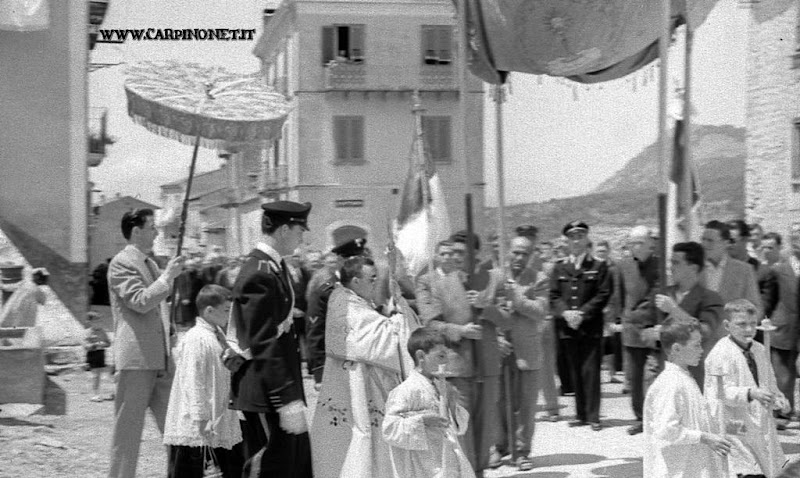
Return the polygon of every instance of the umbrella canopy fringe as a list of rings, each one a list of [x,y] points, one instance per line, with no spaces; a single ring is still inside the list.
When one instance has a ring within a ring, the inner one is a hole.
[[[180,143],[193,146],[197,140],[197,136],[179,132],[174,129],[153,123],[146,118],[138,115],[132,115],[131,117],[134,122],[144,127],[148,130],[163,137],[179,141]],[[200,146],[209,149],[223,149],[230,148],[236,144],[226,140],[220,139],[212,139],[201,137],[200,138]],[[259,145],[266,147],[267,141],[254,141],[245,143],[248,145]]]

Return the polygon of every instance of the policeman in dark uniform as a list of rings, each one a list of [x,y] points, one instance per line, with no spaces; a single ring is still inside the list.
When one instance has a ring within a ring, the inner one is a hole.
[[[343,259],[365,254],[366,238],[357,238],[333,248],[331,252],[339,257],[339,263],[335,269],[327,266],[315,273],[308,285],[307,291],[306,336],[308,347],[308,365],[309,373],[313,375],[316,384],[321,385],[325,360],[325,323],[328,299],[334,288],[339,282],[338,275]]]
[[[609,299],[612,289],[611,277],[606,262],[594,259],[588,250],[589,241],[588,236],[589,227],[583,221],[573,221],[564,226],[562,232],[568,239],[570,254],[555,265],[551,278],[550,297],[551,309],[566,357],[575,392],[576,406],[576,420],[569,423],[570,427],[590,424],[595,432],[601,429],[599,417],[600,403],[600,375],[602,356],[602,344],[604,320],[603,310]]]
[[[279,201],[262,205],[263,212],[261,228],[264,238],[248,256],[234,284],[233,293],[234,300],[227,336],[229,344],[234,352],[227,352],[224,358],[227,366],[234,371],[232,377],[232,408],[243,412],[245,419],[243,426],[246,476],[312,478],[309,438],[305,413],[305,403],[298,338],[293,326],[294,295],[290,283],[289,272],[281,256],[289,255],[301,243],[311,205],[285,201]]]

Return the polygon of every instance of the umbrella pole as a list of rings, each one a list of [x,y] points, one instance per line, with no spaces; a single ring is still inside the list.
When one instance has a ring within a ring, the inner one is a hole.
[[[182,207],[180,222],[176,256],[181,254],[186,225],[191,190],[198,152],[199,147],[200,135],[198,134],[196,138],[187,181],[185,195]]]

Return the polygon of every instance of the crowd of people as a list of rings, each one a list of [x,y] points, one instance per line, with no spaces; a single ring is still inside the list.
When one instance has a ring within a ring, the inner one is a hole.
[[[564,225],[559,241],[540,241],[536,226],[518,226],[503,258],[499,256],[499,238],[490,236],[485,256],[478,235],[462,230],[438,243],[432,263],[413,278],[402,273],[400,254],[390,247],[376,258],[360,237],[326,252],[300,248],[311,205],[281,201],[262,205],[262,241],[243,258],[169,259],[162,271],[150,256],[156,233],[151,209],[126,212],[120,228],[129,245],[107,264],[108,293],[114,319],[115,416],[110,477],[134,477],[145,411],[150,408],[169,448],[169,476],[206,477],[212,468],[224,477],[473,477],[507,462],[522,471],[534,469],[536,411],[544,409],[547,420],[560,421],[559,396],[574,396],[575,414],[567,425],[603,430],[601,388],[605,356],[611,356],[606,379],[621,371],[636,422],[627,433],[645,433],[644,475],[656,477],[780,476],[787,462],[775,434],[793,418],[797,352],[798,278],[800,274],[800,227],[791,230],[790,249],[784,253],[782,237],[738,221],[709,221],[700,242],[675,243],[670,252],[671,285],[662,284],[654,234],[644,226],[632,227],[618,251],[605,241],[591,242],[589,225],[579,220]],[[312,376],[319,399],[309,423],[303,377]],[[176,330],[189,328],[176,344]]]

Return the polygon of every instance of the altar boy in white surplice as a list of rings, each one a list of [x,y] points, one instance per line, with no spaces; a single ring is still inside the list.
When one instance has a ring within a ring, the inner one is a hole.
[[[738,299],[725,304],[726,319],[723,323],[730,335],[719,340],[706,359],[705,370],[723,374],[724,402],[724,417],[729,435],[735,445],[731,452],[731,469],[738,475],[776,477],[781,472],[786,460],[779,441],[772,415],[773,409],[787,412],[790,407],[788,401],[777,387],[774,371],[769,361],[764,346],[754,340],[759,311],[751,302],[745,299]],[[711,407],[712,414],[716,416],[720,411],[715,384],[707,379],[705,383],[705,394]]]
[[[434,378],[437,373],[448,362],[448,350],[443,333],[423,326],[412,333],[407,346],[410,355],[414,358],[415,366],[406,380],[389,394],[383,425],[383,437],[391,447],[391,459],[394,478],[424,477],[429,478],[475,478],[474,473],[466,456],[460,446],[457,436],[466,433],[469,419],[468,411],[458,403],[458,390],[441,377]]]
[[[670,317],[662,325],[660,340],[667,357],[664,369],[649,388],[644,402],[644,431],[643,478],[729,478],[724,474],[721,459],[729,453],[732,442],[716,433],[707,404],[695,380],[687,368],[697,366],[703,353],[699,325],[696,320],[690,321]]]

